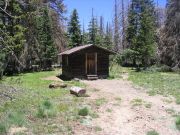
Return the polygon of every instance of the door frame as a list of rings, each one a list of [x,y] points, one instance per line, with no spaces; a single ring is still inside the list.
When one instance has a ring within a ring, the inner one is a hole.
[[[94,58],[95,61],[95,73],[97,76],[97,52],[94,53],[94,57],[95,59]],[[88,62],[87,58],[88,54],[93,54],[93,53],[86,53],[85,56],[86,57],[85,60],[85,66],[86,76],[87,74],[87,68]]]

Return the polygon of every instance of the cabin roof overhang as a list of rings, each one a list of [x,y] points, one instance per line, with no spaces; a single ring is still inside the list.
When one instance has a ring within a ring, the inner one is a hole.
[[[104,51],[109,53],[110,54],[117,54],[115,52],[102,47],[91,44],[86,44],[88,45],[83,45],[76,47],[73,48],[65,51],[57,55],[60,55],[58,56],[66,55],[70,55],[76,53],[80,51],[88,48],[95,47],[100,49]]]

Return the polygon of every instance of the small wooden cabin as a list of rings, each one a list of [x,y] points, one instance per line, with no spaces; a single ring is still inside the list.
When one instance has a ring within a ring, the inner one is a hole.
[[[83,78],[92,79],[105,78],[109,76],[109,55],[114,54],[114,52],[98,46],[90,44],[86,45],[84,45],[72,48],[72,49],[65,51],[59,54],[61,57],[62,55],[62,75],[68,78]]]

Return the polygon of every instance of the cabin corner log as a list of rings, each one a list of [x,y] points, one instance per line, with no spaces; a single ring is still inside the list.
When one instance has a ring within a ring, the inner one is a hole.
[[[78,87],[71,87],[70,89],[70,93],[79,97],[82,96],[84,96],[86,93],[86,89]]]

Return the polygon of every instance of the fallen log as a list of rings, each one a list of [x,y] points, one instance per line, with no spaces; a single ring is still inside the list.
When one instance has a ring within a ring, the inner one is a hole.
[[[84,96],[85,96],[86,93],[86,89],[78,87],[74,87],[76,86],[70,88],[70,93],[75,95],[79,97]]]
[[[67,87],[67,84],[61,83],[53,83],[49,85],[49,88],[60,88],[58,87],[63,88]]]

